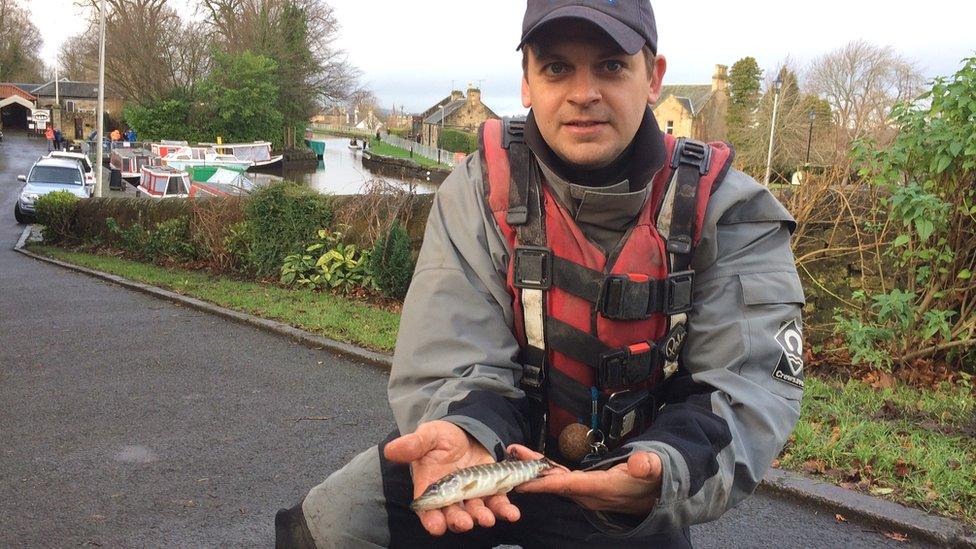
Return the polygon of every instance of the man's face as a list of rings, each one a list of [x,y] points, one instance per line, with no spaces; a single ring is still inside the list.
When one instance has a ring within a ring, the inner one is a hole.
[[[581,21],[557,22],[541,30],[532,45],[527,45],[527,65],[522,84],[523,106],[533,109],[536,122],[544,139],[557,155],[569,164],[588,169],[604,167],[617,158],[631,143],[642,121],[646,106],[655,102],[659,96],[666,63],[662,56],[657,56],[652,73],[648,73],[644,51],[628,56],[607,35],[591,24]]]

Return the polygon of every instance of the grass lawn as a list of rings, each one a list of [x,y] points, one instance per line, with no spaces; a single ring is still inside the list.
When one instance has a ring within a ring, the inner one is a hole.
[[[399,315],[367,304],[334,296],[330,294],[285,288],[275,285],[244,281],[228,277],[213,276],[202,272],[168,268],[106,256],[69,252],[59,248],[46,246],[31,246],[29,250],[78,265],[107,272],[197,298],[225,307],[284,322],[317,334],[383,352],[392,352],[399,323]]]
[[[961,519],[976,526],[976,409],[972,392],[971,379],[955,386],[944,384],[937,390],[921,390],[903,386],[876,389],[858,380],[826,380],[808,376],[801,419],[780,459],[781,467],[826,477],[837,484],[918,507],[930,512]]]
[[[953,386],[944,385],[937,390],[920,390],[902,386],[876,389],[861,381],[817,378],[809,375],[801,418],[779,461],[779,467],[821,476],[842,486],[894,500],[976,525],[976,410],[971,377]],[[322,293],[288,289],[275,285],[244,281],[192,271],[160,267],[111,257],[69,252],[59,248],[33,245],[30,250],[69,262],[165,288],[226,307],[285,322],[322,335],[380,351],[393,351],[400,315],[367,304]]]
[[[408,159],[413,161],[424,167],[447,169],[448,166],[426,158],[419,155],[411,155],[410,151],[396,147],[387,143],[379,141],[372,137],[369,144],[368,152],[381,156],[402,159]]]

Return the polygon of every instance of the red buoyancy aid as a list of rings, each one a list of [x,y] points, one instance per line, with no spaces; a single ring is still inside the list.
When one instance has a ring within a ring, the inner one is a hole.
[[[734,153],[724,142],[707,145],[665,137],[668,161],[653,178],[648,199],[632,227],[609,256],[588,240],[569,212],[561,206],[539,175],[529,186],[523,182],[521,194],[532,194],[532,184],[537,186],[536,236],[519,238],[521,225],[532,224],[531,206],[527,218],[517,212],[529,200],[511,188],[523,177],[530,179],[538,167],[526,148],[517,122],[490,120],[481,129],[481,149],[489,208],[512,250],[507,281],[515,315],[515,334],[522,349],[527,374],[522,386],[541,389],[545,414],[537,446],[556,439],[566,426],[578,422],[588,425],[597,421],[596,408],[617,392],[653,390],[677,369],[677,358],[684,335],[685,315],[691,306],[691,253],[698,242],[709,197],[729,167]],[[629,430],[609,435],[615,445],[640,432],[630,419]],[[530,168],[516,165],[515,145],[522,147],[520,159],[529,159]],[[677,169],[683,166],[684,187],[678,184]],[[533,322],[529,307],[538,311],[538,322]],[[688,235],[675,234],[681,224]]]

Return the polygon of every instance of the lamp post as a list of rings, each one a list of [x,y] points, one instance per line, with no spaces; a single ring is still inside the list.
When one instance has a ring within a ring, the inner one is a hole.
[[[781,73],[774,82],[774,107],[772,117],[766,172],[764,182],[765,187],[769,185],[771,176],[771,165],[773,152],[775,132],[778,109],[778,100],[781,86],[783,82]]]
[[[101,0],[99,9],[100,13],[99,37],[99,79],[97,113],[97,133],[96,138],[97,144],[95,197],[101,197],[103,193],[103,146],[104,124],[104,76],[105,54],[105,0]]]
[[[808,144],[806,158],[806,165],[809,165],[810,161],[810,157],[812,138],[813,124],[816,118],[816,112],[812,109],[808,113],[809,123]]]

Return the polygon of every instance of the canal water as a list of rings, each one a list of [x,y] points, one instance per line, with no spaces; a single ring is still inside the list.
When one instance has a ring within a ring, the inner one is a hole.
[[[438,186],[425,181],[393,178],[387,176],[375,175],[362,165],[361,151],[349,149],[350,138],[342,138],[324,137],[326,145],[323,159],[316,168],[284,169],[280,172],[272,174],[249,173],[248,177],[258,184],[284,179],[302,183],[322,193],[339,195],[360,194],[363,190],[364,185],[374,178],[383,179],[406,190],[413,184],[418,194],[434,193]]]

